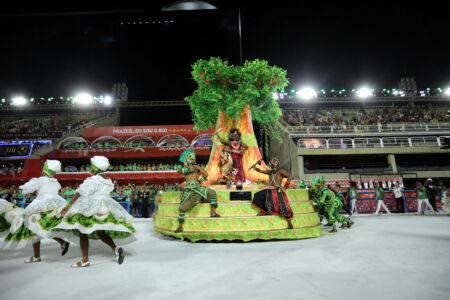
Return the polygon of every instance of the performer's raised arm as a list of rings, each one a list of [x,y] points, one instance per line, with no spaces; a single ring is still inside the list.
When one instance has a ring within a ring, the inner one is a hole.
[[[199,181],[201,182],[206,181],[209,175],[208,172],[199,166],[196,166],[197,171],[203,176],[201,177]]]
[[[264,170],[260,169],[257,167],[254,168],[257,172],[268,175],[271,173],[269,170]]]
[[[218,139],[221,144],[225,145],[229,145],[229,142],[224,140],[216,133],[215,135]]]

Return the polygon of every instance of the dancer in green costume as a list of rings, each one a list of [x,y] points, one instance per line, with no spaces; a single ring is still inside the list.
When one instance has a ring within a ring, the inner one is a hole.
[[[316,207],[320,222],[322,222],[322,221],[325,216],[325,210],[323,205],[319,205],[319,203],[317,202],[320,198],[321,192],[320,194],[320,189],[316,187],[316,184],[318,179],[316,178],[315,178],[311,180],[311,183],[308,191],[309,195],[309,199],[313,201]],[[327,226],[330,225],[331,227],[331,224],[327,224]]]
[[[343,216],[339,213],[342,208],[342,202],[335,196],[334,192],[324,187],[325,181],[323,177],[319,178],[314,178],[311,183],[315,187],[320,190],[320,195],[319,199],[315,201],[315,204],[323,208],[326,217],[328,222],[332,225],[332,230],[329,232],[337,232],[337,222],[342,224],[341,228],[349,228],[353,225],[353,221],[349,220],[351,219]]]
[[[201,183],[207,180],[208,174],[206,171],[196,164],[195,152],[191,149],[187,149],[180,155],[179,161],[183,163],[183,166],[177,171],[184,175],[186,181],[179,209],[179,217],[178,215],[179,226],[176,231],[178,233],[183,231],[183,226],[185,219],[185,213],[194,207],[199,202],[206,202],[211,204],[211,217],[221,217],[216,211],[217,205],[217,197],[215,191],[207,187],[201,185]],[[200,174],[202,177],[199,179]]]

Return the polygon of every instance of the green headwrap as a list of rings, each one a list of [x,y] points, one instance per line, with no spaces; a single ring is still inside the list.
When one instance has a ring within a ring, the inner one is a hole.
[[[91,171],[95,171],[93,172],[98,173],[104,172],[102,170],[97,167],[91,162]]]
[[[46,161],[43,167],[43,172],[48,175],[53,176],[55,173],[56,175],[56,172],[51,170],[48,168],[48,164],[47,161]]]

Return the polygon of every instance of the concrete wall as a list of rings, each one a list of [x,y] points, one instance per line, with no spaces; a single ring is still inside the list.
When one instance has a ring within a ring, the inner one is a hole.
[[[300,177],[299,170],[297,151],[297,147],[287,132],[284,129],[280,130],[281,140],[274,138],[270,138],[269,156],[269,160],[273,157],[277,157],[281,163],[281,167],[290,173],[296,178]]]

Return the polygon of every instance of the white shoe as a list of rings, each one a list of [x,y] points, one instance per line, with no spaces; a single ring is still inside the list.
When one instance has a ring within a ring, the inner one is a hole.
[[[88,261],[85,262],[79,261],[71,265],[72,268],[89,267],[90,266],[90,262]]]
[[[24,261],[24,263],[28,263],[41,262],[41,258],[39,257],[35,257],[33,256],[28,259],[29,260]]]

